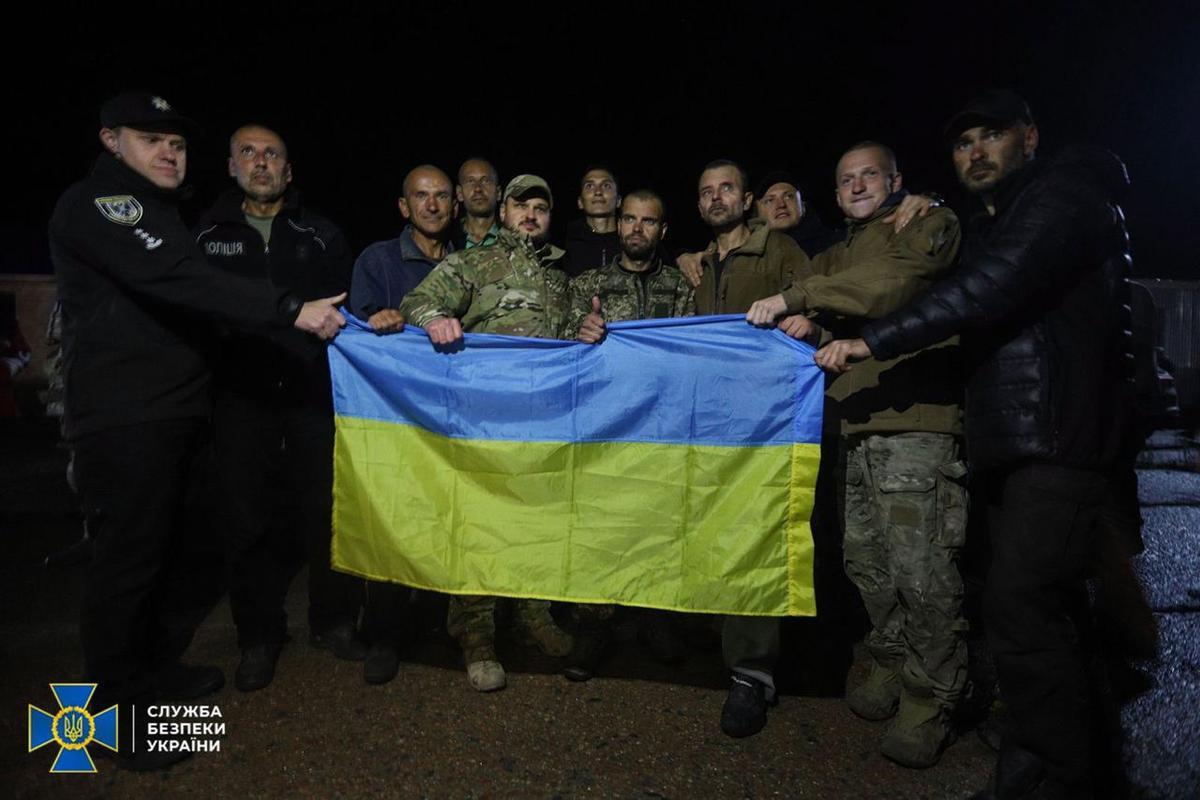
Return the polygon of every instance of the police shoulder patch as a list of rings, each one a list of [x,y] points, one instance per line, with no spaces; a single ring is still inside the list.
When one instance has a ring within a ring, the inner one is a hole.
[[[109,221],[124,225],[134,225],[142,218],[143,209],[140,203],[131,195],[116,195],[114,196],[98,197],[94,199],[94,204]]]

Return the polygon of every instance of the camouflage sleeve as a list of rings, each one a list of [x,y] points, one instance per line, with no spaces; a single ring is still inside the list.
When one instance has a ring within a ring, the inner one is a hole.
[[[696,314],[695,293],[695,289],[686,278],[681,277],[678,283],[676,297],[677,298],[674,317],[688,317]]]
[[[423,327],[436,317],[449,317],[460,318],[470,307],[475,290],[470,264],[455,252],[438,264],[420,284],[406,295],[399,308],[411,324]]]
[[[599,293],[599,284],[600,270],[588,270],[572,279],[569,284],[568,305],[560,338],[567,339],[575,339],[583,321],[591,311],[591,298]]]

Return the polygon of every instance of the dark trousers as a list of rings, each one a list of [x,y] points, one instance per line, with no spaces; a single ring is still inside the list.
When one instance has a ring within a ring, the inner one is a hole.
[[[982,476],[979,482],[987,512],[992,544],[992,561],[984,591],[984,618],[999,680],[1001,694],[1010,716],[1006,739],[1044,760],[1047,777],[1064,786],[1085,791],[1089,784],[1093,731],[1093,713],[1083,640],[1089,627],[1085,578],[1095,559],[1096,523],[1105,492],[1106,478],[1101,472],[1039,464]]]
[[[333,422],[331,410],[310,404],[290,404],[274,398],[225,389],[218,392],[213,418],[213,436],[222,506],[222,521],[228,549],[230,601],[240,647],[283,642],[286,636],[285,595],[302,553],[309,566],[309,626],[318,632],[356,618],[361,581],[330,569],[332,501]]]
[[[190,566],[178,558],[183,543],[185,500],[206,426],[201,419],[185,419],[143,423],[86,435],[75,442],[75,473],[85,513],[92,517],[93,559],[86,574],[81,628],[86,676],[116,696],[132,696],[148,689],[149,677],[156,663],[177,659],[192,632],[177,630],[181,620],[196,621],[186,610],[193,602]]]

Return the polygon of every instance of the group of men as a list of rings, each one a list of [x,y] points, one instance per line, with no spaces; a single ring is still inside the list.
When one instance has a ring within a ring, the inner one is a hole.
[[[234,682],[244,692],[269,686],[287,633],[282,603],[292,572],[277,555],[289,540],[304,543],[310,570],[310,641],[342,658],[363,660],[366,681],[383,684],[397,674],[405,589],[356,581],[329,568],[332,413],[325,346],[344,321],[336,309],[348,293],[348,309],[381,335],[420,325],[435,347],[453,346],[469,332],[572,339],[602,347],[608,321],[733,313],[822,347],[815,358],[828,371],[827,410],[838,419],[838,504],[846,570],[871,618],[869,677],[846,694],[850,710],[868,720],[890,720],[879,745],[886,757],[913,768],[933,765],[954,736],[954,711],[968,683],[962,584],[956,562],[967,532],[966,445],[973,469],[988,470],[987,501],[995,557],[984,616],[1011,721],[986,797],[1088,796],[1089,784],[1087,686],[1075,624],[1092,520],[1123,447],[1120,300],[1128,250],[1118,205],[1124,173],[1112,155],[1081,150],[1036,162],[1037,128],[1025,102],[1007,90],[974,98],[945,130],[960,181],[984,206],[962,233],[958,218],[934,199],[908,194],[891,148],[870,140],[849,146],[833,171],[844,231],[828,231],[809,213],[792,176],[772,172],[753,186],[741,165],[716,159],[698,174],[697,207],[713,238],[703,252],[666,255],[667,208],[649,188],[621,193],[613,170],[596,165],[583,174],[565,251],[548,241],[555,196],[544,178],[521,173],[503,185],[489,161],[470,157],[452,177],[431,164],[409,170],[397,205],[405,225],[398,237],[368,246],[354,262],[338,228],[300,202],[283,137],[262,125],[244,125],[230,137],[229,172],[236,182],[189,234],[175,209],[193,123],[156,95],[114,97],[101,112],[102,153],[91,176],[65,193],[50,224],[65,317],[67,417],[84,504],[101,522],[82,615],[86,673],[115,701],[196,696],[220,687],[220,671],[179,664],[188,634],[170,630],[172,546],[189,468],[210,419],[220,478],[232,608],[242,655]],[[722,622],[722,645],[731,676],[720,727],[735,738],[760,732],[774,699],[781,630],[777,619],[731,615]],[[586,680],[603,652],[611,606],[576,606],[566,631],[544,601],[515,602],[514,621],[522,636],[548,654],[567,658],[567,676]],[[445,625],[462,648],[468,681],[479,692],[504,688],[507,678],[495,649],[495,598],[452,597]],[[133,766],[155,769],[170,760],[143,755]],[[287,493],[272,493],[270,476],[288,477]]]

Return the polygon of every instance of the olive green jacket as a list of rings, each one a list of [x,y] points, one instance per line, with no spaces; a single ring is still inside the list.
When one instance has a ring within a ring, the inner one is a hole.
[[[506,229],[501,231],[495,244],[454,252],[437,265],[416,288],[407,294],[400,308],[410,322],[422,327],[438,316],[459,318],[464,331],[546,338],[574,338],[574,333],[566,330],[568,303],[567,277],[553,265],[565,252],[549,244],[535,249],[528,239]]]
[[[716,248],[711,246],[703,255],[703,273],[696,294],[697,312],[702,315],[746,312],[755,301],[780,293],[790,285],[813,275],[808,257],[802,249],[786,234],[770,231],[763,220],[755,218],[748,221],[751,233],[747,241],[729,252],[718,283],[715,278]]]
[[[811,264],[815,275],[797,283],[783,293],[790,313],[815,313],[818,321],[834,338],[857,338],[859,328],[868,320],[879,318],[907,304],[953,266],[960,243],[959,222],[949,209],[938,207],[897,234],[893,225],[882,220],[896,209],[889,205],[864,222],[850,221],[845,240],[818,255]],[[827,390],[827,401],[842,420],[842,434],[909,432],[961,433],[961,402],[963,390],[958,341],[955,337],[921,351],[886,362],[868,358],[832,380]]]

